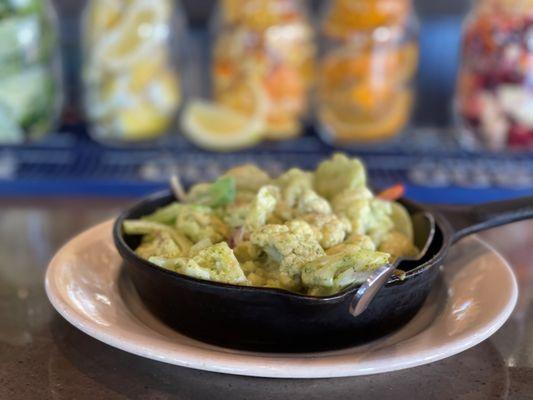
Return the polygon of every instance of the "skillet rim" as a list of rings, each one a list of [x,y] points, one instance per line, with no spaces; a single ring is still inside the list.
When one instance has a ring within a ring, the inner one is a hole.
[[[122,211],[113,223],[112,234],[115,246],[124,261],[146,267],[155,273],[175,279],[206,287],[237,292],[269,294],[307,303],[337,303],[342,301],[348,296],[355,293],[362,284],[351,285],[339,292],[328,296],[312,296],[289,291],[285,289],[235,285],[227,283],[215,282],[192,277],[160,267],[136,255],[134,251],[125,241],[122,226],[123,222],[138,209],[146,207],[166,197],[172,198],[173,196],[170,190],[161,190],[143,198],[131,206]],[[449,238],[449,223],[437,213],[435,214],[437,228],[441,231],[443,243],[440,248],[429,260],[407,272],[403,281],[393,275],[385,285],[386,287],[402,284],[433,267],[438,266],[446,254],[450,245]],[[409,199],[401,198],[400,202],[414,208],[425,209],[422,205]]]

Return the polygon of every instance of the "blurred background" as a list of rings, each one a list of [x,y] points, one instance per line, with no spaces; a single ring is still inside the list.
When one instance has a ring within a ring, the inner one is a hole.
[[[0,0],[0,63],[0,196],[43,196],[135,197],[165,187],[168,177],[176,171],[186,183],[213,178],[231,165],[252,161],[275,173],[293,165],[311,168],[330,152],[343,151],[364,158],[373,183],[378,189],[405,181],[409,197],[428,202],[469,203],[533,194],[533,8],[530,2],[517,0],[468,2],[457,0],[438,2],[399,0],[336,0],[308,2],[304,0],[183,0],[106,0],[78,1]]]

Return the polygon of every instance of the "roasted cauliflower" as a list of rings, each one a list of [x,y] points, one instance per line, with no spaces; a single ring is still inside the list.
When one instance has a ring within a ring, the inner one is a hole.
[[[366,184],[366,172],[361,160],[337,154],[330,159],[322,162],[314,172],[293,168],[275,178],[271,178],[266,172],[251,164],[232,168],[216,181],[196,184],[180,198],[182,202],[174,202],[138,220],[125,221],[123,227],[124,234],[142,236],[136,251],[137,255],[164,268],[199,279],[242,285],[279,288],[309,295],[324,296],[338,292],[350,285],[364,281],[371,272],[398,257],[416,255],[418,250],[413,243],[413,228],[409,214],[401,204],[375,196]]]

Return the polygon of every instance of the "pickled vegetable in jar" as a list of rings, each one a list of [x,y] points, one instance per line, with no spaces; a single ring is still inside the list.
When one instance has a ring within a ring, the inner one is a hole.
[[[146,141],[167,134],[175,122],[182,99],[178,51],[182,38],[183,22],[178,4],[172,0],[91,0],[87,7],[84,16],[84,33],[85,57],[83,78],[85,93],[84,107],[91,126],[91,134],[95,139],[105,142],[123,142]]]
[[[417,23],[410,0],[334,0],[330,5],[321,26],[321,38],[322,45],[318,77],[318,113],[320,125],[319,130],[321,135],[326,141],[341,144],[382,141],[389,139],[400,133],[409,121],[414,97],[412,82],[418,66],[418,56]]]
[[[466,146],[498,150],[510,148],[533,149],[533,0],[482,0],[477,2],[474,9],[466,21],[463,34],[462,49],[462,65],[460,69],[456,94],[456,110],[460,126],[461,140]]]
[[[296,136],[301,132],[302,120],[307,113],[309,91],[313,82],[315,49],[312,27],[302,0],[223,0],[220,4],[219,27],[215,40],[212,69],[213,93],[216,102],[249,116],[257,115],[259,110],[264,109],[264,121],[263,136],[271,139],[283,139]]]
[[[57,37],[57,17],[50,1],[36,0],[11,1],[3,0],[0,3],[0,144],[11,144],[39,138],[49,132],[55,125],[62,104],[61,69]]]

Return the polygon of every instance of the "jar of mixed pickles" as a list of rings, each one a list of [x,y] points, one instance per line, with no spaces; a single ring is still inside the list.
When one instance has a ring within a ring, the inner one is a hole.
[[[460,69],[456,94],[456,111],[460,127],[460,140],[467,146],[492,150],[515,149],[533,149],[533,2],[529,0],[479,0],[465,22],[462,45],[462,65]]]
[[[129,142],[141,142],[156,139],[168,133],[174,127],[182,98],[180,75],[180,50],[184,37],[184,19],[178,2],[171,0],[91,0],[85,9],[83,21],[84,59],[83,82],[84,86],[84,104],[85,112],[90,124],[90,134],[95,139],[106,143],[117,144]]]
[[[0,2],[0,144],[19,143],[41,137],[50,131],[56,123],[62,104],[61,63],[58,42],[58,25],[56,13],[50,1],[46,0],[8,0]]]
[[[291,138],[299,134],[308,109],[309,92],[313,84],[315,49],[313,29],[309,19],[307,7],[304,0],[221,0],[216,16],[212,71],[213,96],[216,102],[249,116],[260,114],[265,119],[263,137],[270,139],[284,139]]]
[[[410,0],[332,0],[327,6],[321,25],[321,52],[318,76],[318,100],[317,109],[320,135],[328,142],[341,145],[384,141],[392,138],[402,132],[409,120],[414,99],[413,80],[418,64],[418,23]]]

